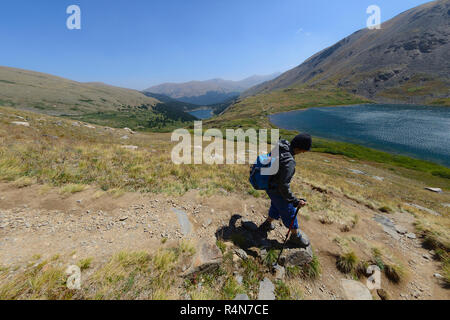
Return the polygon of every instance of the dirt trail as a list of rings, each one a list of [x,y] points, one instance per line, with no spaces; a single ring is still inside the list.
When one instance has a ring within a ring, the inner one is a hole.
[[[264,221],[269,205],[269,200],[250,197],[242,198],[234,195],[202,196],[196,191],[191,191],[181,197],[162,195],[129,193],[116,197],[90,189],[72,195],[63,195],[56,190],[35,186],[19,189],[9,184],[0,184],[0,261],[3,266],[26,264],[36,253],[48,258],[56,254],[70,254],[74,261],[92,256],[96,262],[106,261],[111,255],[122,250],[140,250],[155,251],[162,246],[168,246],[183,238],[201,239],[214,237],[217,231],[229,224],[231,218],[237,215],[258,225]],[[343,299],[340,280],[348,277],[336,270],[336,255],[341,252],[336,238],[353,241],[361,258],[368,258],[367,253],[373,245],[379,245],[386,248],[408,268],[407,280],[397,286],[382,276],[383,287],[393,299],[450,299],[449,293],[434,276],[439,270],[439,264],[432,259],[430,252],[422,247],[420,239],[411,239],[402,235],[398,240],[386,232],[373,218],[377,212],[344,197],[339,199],[345,207],[358,211],[360,218],[359,222],[351,232],[343,232],[338,224],[322,224],[317,217],[301,218],[301,227],[309,236],[322,268],[322,277],[315,282],[305,281],[301,283],[305,293],[305,299]],[[408,214],[395,214],[388,217],[406,228],[408,232],[414,232],[414,218]],[[183,236],[174,207],[186,213],[192,226],[192,233]],[[270,237],[281,242],[286,231],[280,224]],[[162,244],[163,237],[168,239],[166,244]]]

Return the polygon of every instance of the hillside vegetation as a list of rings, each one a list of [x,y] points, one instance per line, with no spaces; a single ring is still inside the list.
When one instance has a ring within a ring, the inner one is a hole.
[[[302,109],[313,107],[320,107],[370,103],[370,101],[362,97],[347,92],[332,85],[311,86],[303,85],[301,86],[277,90],[269,93],[265,93],[252,96],[239,100],[228,108],[219,116],[206,122],[208,126],[234,128],[238,127],[247,128],[253,127],[254,128],[262,127],[269,128],[268,116],[276,113]]]
[[[52,115],[71,114],[76,115],[86,113],[91,113],[97,111],[115,111],[120,108],[126,106],[136,107],[142,105],[153,106],[157,104],[158,100],[148,97],[137,91],[123,88],[115,87],[100,83],[81,83],[66,79],[42,73],[6,67],[0,67],[0,101],[1,105],[14,107]]]

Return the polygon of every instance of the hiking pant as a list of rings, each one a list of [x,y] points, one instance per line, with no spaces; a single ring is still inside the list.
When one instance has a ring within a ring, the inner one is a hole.
[[[277,191],[270,190],[266,192],[271,200],[271,206],[269,212],[269,217],[276,220],[282,219],[283,224],[289,229],[296,213],[296,209],[293,204],[289,203],[285,200],[283,198]],[[292,229],[299,229],[298,219],[296,218],[293,225]]]

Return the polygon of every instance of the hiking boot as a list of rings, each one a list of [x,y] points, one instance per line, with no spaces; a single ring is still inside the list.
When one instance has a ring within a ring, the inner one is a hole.
[[[269,222],[267,219],[259,228],[260,231],[265,232],[269,232],[275,230],[276,227],[274,222]]]
[[[309,246],[310,246],[310,242],[309,239],[306,234],[303,234],[299,231],[296,232],[298,233],[293,233],[290,238],[289,241],[289,243],[298,247],[305,249]]]

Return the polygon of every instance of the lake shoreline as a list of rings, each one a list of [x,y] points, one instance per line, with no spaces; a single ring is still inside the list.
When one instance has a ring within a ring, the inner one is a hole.
[[[441,107],[425,105],[405,104],[390,105],[386,104],[365,103],[349,105],[318,107],[313,107],[282,112],[272,114],[267,117],[269,122],[272,127],[295,132],[308,132],[318,138],[341,143],[347,143],[387,153],[393,156],[402,156],[422,161],[426,161],[449,169],[445,139],[449,139],[447,135],[443,139],[439,136],[445,128],[448,117],[448,113]],[[418,107],[416,113],[409,112],[405,120],[400,117],[403,109],[411,108]],[[385,119],[377,117],[377,113],[382,113],[388,120],[388,125],[381,126],[375,122],[380,120],[383,125]],[[422,117],[427,112],[426,108],[437,108],[431,117]],[[311,113],[312,110],[336,108],[325,113]],[[365,112],[365,110],[358,110],[358,107],[364,108],[379,107],[372,112]],[[414,138],[414,134],[421,138],[423,134],[428,140],[417,142]],[[442,114],[446,115],[436,123],[438,128],[434,128],[434,119]],[[336,111],[344,107],[353,107],[354,110],[342,112]],[[274,119],[275,116],[296,114],[291,117]],[[309,110],[309,114],[305,117],[301,115]],[[363,118],[356,121],[351,116]],[[419,121],[429,121],[425,123],[426,127]],[[394,111],[392,115],[387,114],[390,110]],[[338,123],[334,126],[330,126],[329,123]],[[398,141],[408,141],[402,144]],[[373,113],[374,121],[370,118]],[[398,117],[397,123],[393,118]],[[340,115],[333,118],[334,114]],[[416,127],[418,120],[420,125]],[[305,123],[302,124],[301,117]],[[430,145],[426,144],[430,141]]]
[[[384,104],[382,103],[374,102],[370,103],[371,102],[367,103],[358,104],[340,105],[335,105],[323,106],[309,107],[302,109],[298,109],[273,113],[267,116],[269,118],[272,116],[287,113],[294,112],[312,110],[310,109],[327,108],[335,108],[340,107],[338,108],[361,106],[366,106]],[[398,103],[393,103],[390,105],[397,106],[423,106],[433,108],[435,107],[440,108],[440,107],[445,108],[450,108],[449,106],[445,105],[432,105],[418,104]]]

